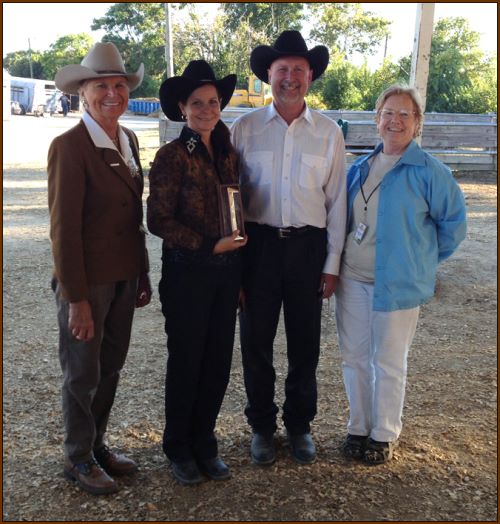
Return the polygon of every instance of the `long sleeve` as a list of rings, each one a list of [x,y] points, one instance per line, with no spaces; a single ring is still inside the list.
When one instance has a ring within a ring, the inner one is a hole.
[[[67,146],[61,138],[55,138],[51,145],[48,154],[48,196],[50,216],[50,234],[56,275],[63,288],[63,294],[72,302],[79,301],[88,297],[88,285],[84,259],[83,226],[83,213],[86,189],[85,176],[85,167],[79,160],[78,155],[73,148]]]

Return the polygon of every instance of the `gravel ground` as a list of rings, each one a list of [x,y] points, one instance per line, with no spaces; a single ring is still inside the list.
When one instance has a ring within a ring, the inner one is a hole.
[[[51,258],[48,228],[45,157],[50,139],[78,120],[55,118],[14,117],[4,124],[3,235],[3,521],[366,521],[497,521],[497,387],[496,316],[497,193],[496,178],[481,175],[458,179],[468,203],[469,230],[467,238],[453,258],[440,265],[437,296],[423,308],[410,357],[403,432],[393,462],[375,468],[346,461],[338,451],[344,435],[348,410],[340,373],[340,362],[333,317],[325,309],[322,321],[322,350],[318,372],[319,388],[318,415],[312,427],[318,449],[318,462],[309,466],[297,466],[290,458],[282,427],[278,436],[278,461],[264,470],[251,464],[248,451],[250,432],[243,415],[245,400],[238,337],[236,341],[231,380],[217,426],[221,454],[232,468],[232,479],[224,483],[208,482],[189,488],[179,486],[173,479],[160,445],[163,422],[163,381],[166,357],[163,323],[157,291],[149,307],[137,311],[129,356],[123,373],[109,427],[109,444],[130,454],[141,465],[137,476],[119,481],[122,490],[116,495],[96,497],[80,491],[62,477],[62,419],[60,409],[61,374],[57,357],[57,329],[54,300],[50,290]],[[146,167],[159,143],[155,121],[129,118],[126,123],[139,133]],[[277,398],[282,403],[286,361],[282,324],[276,340]],[[160,241],[152,236],[147,237],[152,265],[151,278],[156,289],[160,272]],[[21,137],[34,148],[27,151],[15,148]]]

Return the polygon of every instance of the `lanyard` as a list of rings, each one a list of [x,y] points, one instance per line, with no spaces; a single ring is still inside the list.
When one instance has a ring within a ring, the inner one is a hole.
[[[364,211],[367,211],[367,206],[368,202],[377,189],[378,189],[382,182],[382,179],[376,186],[369,195],[366,199],[365,195],[361,181],[361,176],[360,178],[360,188],[363,200],[365,204]],[[366,179],[369,177],[367,176],[365,180],[365,184],[366,183]]]

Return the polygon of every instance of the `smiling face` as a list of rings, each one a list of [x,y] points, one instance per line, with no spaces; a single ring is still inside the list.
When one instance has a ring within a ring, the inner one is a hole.
[[[213,84],[207,84],[194,90],[187,99],[184,105],[181,101],[179,104],[181,111],[185,116],[188,127],[203,137],[208,137],[219,120],[221,113],[219,96],[217,90]]]
[[[312,81],[312,76],[313,72],[307,60],[302,57],[290,56],[275,60],[271,65],[268,71],[268,81],[271,86],[274,102],[278,108],[282,107],[287,109],[292,108],[302,109],[304,102],[304,98]]]
[[[416,115],[416,108],[412,99],[409,95],[403,94],[395,94],[387,98],[384,104],[379,110],[376,118],[378,131],[383,141],[383,152],[390,155],[402,154],[416,134],[418,123]]]
[[[96,121],[102,124],[109,124],[110,121],[117,121],[127,108],[129,99],[129,89],[127,79],[122,76],[113,76],[100,79],[89,80],[84,83],[80,90],[81,93],[87,102],[87,110]]]

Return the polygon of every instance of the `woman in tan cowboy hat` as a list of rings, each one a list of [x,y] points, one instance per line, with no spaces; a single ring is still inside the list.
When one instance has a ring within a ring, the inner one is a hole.
[[[215,481],[229,478],[229,469],[219,457],[214,429],[229,379],[233,347],[240,281],[240,259],[238,249],[246,244],[246,237],[238,236],[239,231],[223,232],[218,195],[223,184],[238,184],[237,156],[230,142],[229,131],[220,119],[221,111],[231,98],[237,78],[231,74],[217,81],[209,64],[202,60],[191,61],[181,76],[168,78],[160,87],[160,102],[166,117],[176,121],[186,121],[179,138],[165,145],[158,151],[149,175],[150,185],[147,217],[149,231],[163,239],[163,267],[159,290],[168,341],[168,354],[165,394],[165,411],[166,423],[163,439],[163,450],[171,462],[174,476],[181,484],[195,484],[202,480],[202,472]]]
[[[137,468],[136,462],[107,448],[104,437],[119,377],[128,349],[134,308],[146,305],[151,296],[142,212],[143,177],[139,159],[137,138],[134,133],[119,124],[118,119],[127,108],[129,92],[140,85],[143,75],[143,65],[134,73],[127,73],[119,52],[112,43],[97,43],[79,65],[69,65],[58,71],[55,78],[56,86],[63,92],[81,95],[85,109],[81,121],[73,128],[53,140],[48,153],[48,189],[50,216],[50,231],[54,262],[53,287],[56,297],[60,335],[59,351],[63,377],[62,397],[65,426],[65,475],[85,490],[94,494],[117,492],[117,485],[112,476],[133,473]]]

